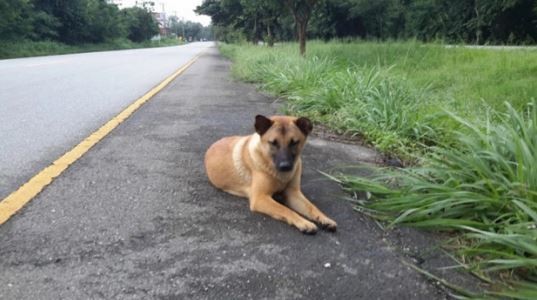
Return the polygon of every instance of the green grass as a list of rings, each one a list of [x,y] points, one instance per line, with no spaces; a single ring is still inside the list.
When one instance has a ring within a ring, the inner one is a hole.
[[[98,44],[69,45],[57,42],[49,41],[0,41],[0,59],[38,56],[64,54],[90,52],[113,50],[128,49],[156,47],[178,45],[182,44],[178,40],[173,38],[171,39],[163,39],[160,41],[149,41],[141,43],[135,43],[127,39],[120,39]]]
[[[458,252],[468,260],[468,267],[485,275],[497,272],[505,272],[515,287],[521,284],[516,281],[525,281],[524,291],[503,291],[515,298],[525,299],[524,295],[537,295],[537,100],[528,111],[520,113],[508,105],[508,113],[496,115],[497,122],[488,124],[485,128],[455,116],[451,117],[468,130],[455,134],[460,146],[456,148],[436,147],[430,150],[422,165],[402,170],[378,169],[372,179],[343,175],[332,177],[350,191],[369,191],[370,199],[355,199],[359,210],[376,218],[390,222],[390,225],[403,224],[418,227],[451,230],[456,230],[462,233],[465,241]]]
[[[287,99],[286,111],[299,115],[305,115],[339,130],[360,134],[382,151],[414,159],[415,165],[406,169],[375,169],[373,177],[365,178],[341,174],[327,175],[339,182],[354,195],[369,195],[368,199],[354,198],[358,210],[392,225],[399,224],[458,233],[450,245],[458,251],[462,265],[496,285],[482,297],[506,297],[520,299],[536,299],[537,292],[537,83],[537,50],[502,51],[456,48],[447,49],[441,45],[408,42],[374,43],[370,42],[330,43],[310,42],[306,59],[298,57],[296,44],[283,44],[273,49],[243,45],[221,45],[222,52],[234,60],[233,71],[237,77],[260,84],[262,88]]]
[[[454,48],[446,49],[442,44],[423,44],[415,42],[395,42],[391,43],[331,43],[327,44],[315,43],[310,44],[308,56],[337,57],[337,61],[344,65],[392,67],[391,75],[401,77],[417,88],[429,87],[431,98],[442,102],[455,101],[458,105],[476,103],[483,98],[490,105],[497,109],[503,109],[503,102],[507,101],[518,107],[526,104],[530,98],[537,96],[537,87],[534,83],[537,78],[537,50],[506,51]]]
[[[362,134],[380,150],[403,155],[409,151],[413,152],[422,145],[456,142],[451,133],[459,125],[443,114],[446,109],[470,120],[485,119],[490,110],[504,111],[503,103],[507,101],[517,109],[522,109],[537,93],[537,51],[526,50],[514,51],[501,51],[455,48],[447,49],[440,45],[411,42],[376,43],[371,42],[325,43],[315,41],[308,43],[308,56],[304,59],[298,56],[295,44],[282,44],[272,49],[247,45],[221,45],[221,52],[234,60],[233,72],[237,77],[248,81],[260,83],[265,90],[288,98],[288,112],[304,114],[341,131]]]

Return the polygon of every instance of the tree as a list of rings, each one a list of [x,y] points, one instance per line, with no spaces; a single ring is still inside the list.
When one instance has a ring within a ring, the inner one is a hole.
[[[32,25],[32,31],[28,33],[29,37],[34,40],[56,40],[59,38],[58,33],[58,29],[61,25],[60,21],[52,15],[46,12],[38,10],[33,13],[30,18]]]
[[[527,37],[533,39],[537,38],[537,31],[535,27],[537,20],[536,16],[532,11],[533,0],[505,0],[501,1],[479,0],[474,0],[472,10],[476,14],[468,21],[468,29],[475,32],[475,44],[482,44],[485,40],[500,41],[512,43],[516,40],[523,40]],[[533,26],[529,25],[533,22]]]
[[[273,46],[274,42],[274,30],[278,25],[278,19],[284,10],[283,3],[278,0],[241,0],[242,12],[243,12],[242,19],[243,23],[248,25],[250,29],[246,31],[254,44],[257,44],[258,40],[262,38],[264,31],[266,35],[266,41],[269,47]]]
[[[0,3],[0,39],[5,39],[3,40],[25,37],[32,29],[31,21],[28,19],[28,15],[31,8],[29,1],[25,0],[2,0]]]
[[[306,35],[327,40],[336,37],[358,36],[363,38],[386,39],[416,38],[425,41],[440,39],[447,42],[504,43],[529,43],[537,41],[537,5],[534,0],[375,0],[255,0],[205,0],[196,12],[211,16],[217,37],[229,41],[237,40],[243,36],[255,43],[262,38],[270,45],[275,38],[289,40],[294,37],[290,32],[294,31],[300,45],[300,53],[304,56],[306,44]]]
[[[203,27],[203,25],[199,23],[188,21],[184,22],[182,22],[182,27],[183,25],[185,37],[189,39],[190,40],[199,40],[200,38],[200,34]]]
[[[210,16],[214,27],[215,36],[219,39],[228,42],[233,42],[241,39],[241,35],[249,31],[248,24],[243,13],[243,7],[240,0],[204,0],[202,4],[196,7],[195,12],[199,14]],[[250,37],[250,34],[245,34]]]
[[[58,30],[58,37],[61,42],[73,44],[85,42],[89,35],[87,31],[88,27],[88,16],[86,13],[85,1],[81,0],[74,0],[70,1],[35,1],[40,4],[43,3],[51,6],[52,15],[58,19],[60,23]]]
[[[71,0],[67,1],[59,0],[32,0],[36,11],[35,26],[39,31],[38,35],[42,38],[48,38],[53,37],[62,42],[70,44],[85,43],[97,43],[116,38],[124,34],[122,30],[119,9],[114,5],[110,5],[104,0]]]
[[[158,25],[152,16],[150,12],[143,8],[137,7],[130,7],[122,10],[123,15],[127,31],[127,37],[134,42],[141,42],[149,39],[159,33]]]
[[[361,14],[351,10],[358,5],[352,0],[337,0],[325,1],[327,0],[319,2],[314,10],[309,26],[309,35],[317,38],[321,38],[325,40],[329,40],[334,38],[353,37],[366,37],[366,33],[364,23],[364,19]]]
[[[194,10],[199,14],[211,16],[213,26],[215,27],[215,34],[220,38],[226,41],[236,39],[237,34],[243,36],[252,43],[257,44],[259,40],[264,39],[270,47],[273,45],[275,36],[279,33],[275,32],[282,27],[279,21],[280,17],[286,13],[282,0],[206,0]]]
[[[121,23],[119,9],[114,5],[110,5],[102,0],[88,0],[86,6],[86,15],[87,27],[85,31],[87,35],[85,40],[94,43],[98,43],[117,38],[123,35],[125,30]]]
[[[295,23],[296,31],[299,43],[299,47],[300,55],[304,56],[306,49],[306,32],[308,23],[312,12],[317,0],[284,0],[286,5],[290,10],[293,16]]]
[[[280,19],[285,16],[285,9],[284,5],[281,1],[277,0],[273,0],[261,1],[258,0],[259,7],[261,12],[260,15],[262,24],[266,27],[267,41],[268,46],[272,47],[274,43],[274,33],[277,28],[281,28],[281,24]]]
[[[186,39],[199,40],[205,39],[207,40],[211,39],[211,35],[210,28],[204,27],[201,23],[188,21],[181,21],[175,16],[169,17],[169,27],[171,32],[177,36],[181,36]]]
[[[202,27],[199,38],[200,37],[203,40],[212,40],[214,39],[213,26],[211,25]]]

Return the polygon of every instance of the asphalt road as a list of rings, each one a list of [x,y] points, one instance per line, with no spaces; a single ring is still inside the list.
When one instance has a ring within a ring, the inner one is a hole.
[[[333,143],[315,138],[307,145],[304,154],[303,192],[339,224],[337,233],[321,231],[314,236],[304,235],[288,225],[249,211],[246,201],[214,189],[208,182],[203,167],[203,155],[208,146],[222,136],[252,133],[254,116],[259,113],[269,115],[276,112],[277,106],[272,98],[257,93],[253,86],[232,81],[229,74],[230,63],[219,56],[216,49],[211,49],[190,68],[76,162],[20,212],[0,227],[0,299],[445,299],[446,292],[402,262],[408,261],[447,277],[453,282],[472,284],[471,278],[449,269],[442,271],[436,268],[454,264],[437,254],[435,238],[427,234],[411,230],[397,230],[386,234],[371,220],[353,211],[349,203],[339,199],[342,195],[340,187],[317,173],[340,165],[359,164],[375,155],[373,151],[360,147]]]
[[[101,52],[16,59],[0,60],[0,200],[6,196],[36,173],[75,145],[136,99],[141,96],[197,54],[213,44],[211,43],[192,43],[185,46]]]

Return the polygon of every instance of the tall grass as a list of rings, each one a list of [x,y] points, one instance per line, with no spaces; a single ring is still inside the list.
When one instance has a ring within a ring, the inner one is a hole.
[[[463,232],[467,242],[459,249],[464,256],[471,258],[472,267],[482,272],[507,271],[513,275],[515,280],[525,280],[524,293],[504,292],[513,297],[525,298],[525,294],[537,296],[537,100],[525,111],[520,113],[507,103],[507,113],[497,115],[497,123],[488,123],[484,126],[471,123],[454,115],[450,116],[467,130],[455,134],[460,146],[456,148],[435,147],[423,161],[422,166],[401,170],[377,170],[377,175],[369,179],[344,175],[337,176],[337,180],[347,189],[354,191],[368,191],[372,198],[368,200],[357,200],[361,210],[378,218],[386,220],[393,224],[405,224],[417,227],[451,229]]]
[[[533,97],[537,94],[537,87],[534,83],[537,78],[537,50],[500,51],[496,50],[457,48],[447,48],[442,44],[425,44],[417,42],[399,42],[395,41],[386,43],[368,42],[357,42],[343,43],[337,42],[325,43],[315,42],[308,45],[308,56],[313,57],[333,57],[340,66],[355,65],[359,67],[378,66],[385,68],[392,68],[390,74],[401,78],[416,88],[427,87],[430,92],[429,96],[443,104],[453,104],[456,109],[465,110],[469,108],[480,109],[482,99],[495,110],[504,110],[503,102],[510,102],[515,108],[520,109]]]
[[[222,52],[234,60],[233,72],[237,77],[260,84],[263,89],[288,99],[286,110],[296,114],[307,115],[336,129],[363,135],[380,150],[412,157],[419,155],[419,164],[407,169],[377,169],[373,177],[365,178],[341,174],[332,177],[355,195],[367,192],[369,199],[354,199],[360,211],[394,225],[399,224],[460,232],[457,245],[465,265],[486,278],[507,280],[507,285],[485,295],[523,299],[537,299],[537,103],[537,50],[503,51],[456,48],[447,49],[440,45],[426,45],[414,42],[373,43],[369,42],[331,43],[309,43],[308,56],[304,59],[295,54],[296,44],[283,44],[273,49],[249,46],[221,45]]]
[[[436,132],[433,128],[432,119],[426,115],[415,114],[419,107],[427,102],[422,93],[409,87],[403,82],[395,78],[390,78],[386,70],[375,67],[360,69],[355,68],[339,69],[334,66],[334,62],[326,57],[322,59],[315,57],[301,62],[294,66],[285,65],[280,68],[274,67],[277,62],[262,65],[257,67],[255,77],[265,76],[263,87],[267,90],[279,94],[286,95],[288,99],[288,110],[307,115],[341,130],[353,133],[365,134],[370,141],[383,150],[388,151],[396,151],[410,145],[415,141],[433,140]]]
[[[460,129],[459,124],[441,113],[444,109],[450,110],[465,118],[472,120],[484,119],[491,110],[505,110],[501,103],[508,100],[516,109],[522,109],[537,93],[537,51],[520,51],[507,53],[503,51],[464,49],[447,49],[440,45],[427,45],[414,42],[384,44],[367,42],[337,43],[310,42],[308,48],[308,57],[304,59],[297,55],[294,44],[283,44],[271,49],[245,45],[221,45],[221,51],[235,61],[233,71],[236,76],[247,81],[260,83],[265,90],[287,98],[287,110],[296,114],[305,114],[338,130],[363,135],[381,151],[405,155],[427,145],[456,143],[451,132]]]

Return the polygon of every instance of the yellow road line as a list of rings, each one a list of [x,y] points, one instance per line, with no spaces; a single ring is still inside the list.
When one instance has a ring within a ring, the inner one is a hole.
[[[20,187],[1,201],[0,202],[0,225],[4,223],[45,188],[49,184],[72,164],[87,152],[92,147],[111,132],[115,128],[125,120],[140,107],[149,100],[189,67],[198,59],[201,53],[192,59],[158,85],[142,96],[92,134],[86,138],[72,149],[60,157],[49,166],[41,171]]]

